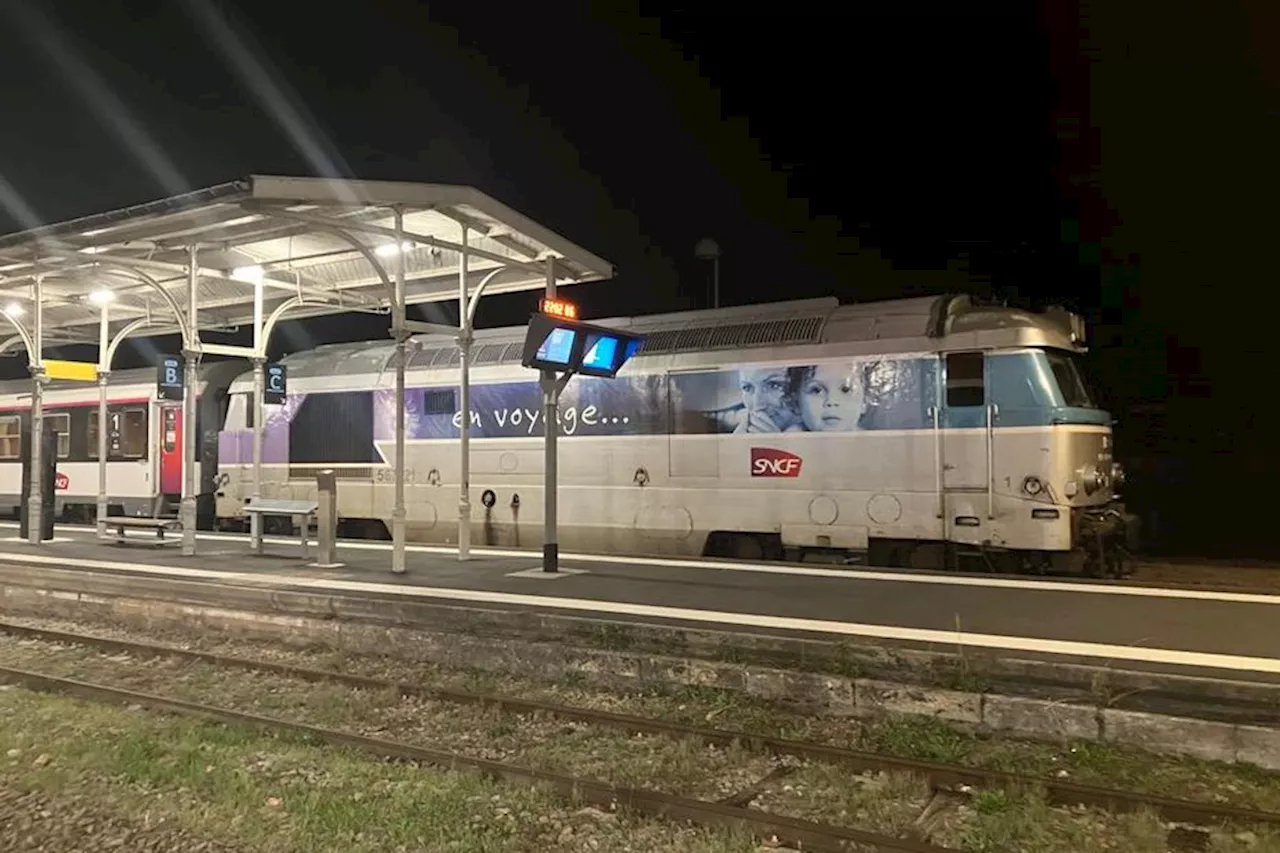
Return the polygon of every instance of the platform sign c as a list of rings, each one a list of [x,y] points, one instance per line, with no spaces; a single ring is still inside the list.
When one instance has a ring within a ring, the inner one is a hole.
[[[278,363],[269,363],[265,367],[264,403],[277,405],[282,404],[286,401],[287,393],[287,370],[286,365]]]

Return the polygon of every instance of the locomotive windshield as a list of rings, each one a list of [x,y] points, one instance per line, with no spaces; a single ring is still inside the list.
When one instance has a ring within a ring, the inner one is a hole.
[[[1066,352],[1055,350],[1046,350],[1046,355],[1066,406],[1084,408],[1096,408],[1096,404],[1082,373],[1076,357]]]

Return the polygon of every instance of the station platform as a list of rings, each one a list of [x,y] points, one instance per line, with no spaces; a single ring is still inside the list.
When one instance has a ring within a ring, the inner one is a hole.
[[[185,558],[176,548],[161,549],[99,542],[91,529],[60,526],[54,540],[35,546],[18,539],[16,525],[0,525],[0,565],[33,566],[225,583],[432,601],[774,635],[803,636],[929,648],[972,648],[1042,658],[1164,672],[1182,671],[1248,681],[1280,682],[1280,594],[1141,587],[1119,582],[1025,579],[851,568],[612,556],[563,555],[560,574],[543,573],[538,553],[476,548],[470,561],[459,562],[455,551],[445,547],[409,546],[406,574],[390,572],[390,543],[363,541],[341,543],[337,568],[314,568],[315,548],[304,558],[297,539],[267,537],[265,555],[252,554],[246,535],[200,533],[197,555]]]

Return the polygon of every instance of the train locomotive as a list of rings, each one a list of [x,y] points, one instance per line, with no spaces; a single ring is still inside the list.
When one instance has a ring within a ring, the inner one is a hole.
[[[560,546],[567,551],[769,559],[825,558],[891,567],[1120,575],[1137,528],[1119,497],[1124,469],[1112,458],[1111,420],[1091,394],[1078,361],[1086,348],[1083,320],[1061,308],[1035,312],[948,295],[848,305],[825,299],[600,321],[646,335],[645,345],[614,380],[575,376],[560,399]],[[540,545],[543,472],[541,408],[537,377],[520,365],[524,328],[478,331],[471,349],[471,412],[458,411],[460,353],[437,338],[412,339],[406,379],[406,527],[410,541],[449,545],[457,540],[460,466],[457,437],[463,416],[471,423],[472,542],[530,549]],[[343,534],[386,537],[392,512],[395,416],[394,345],[389,341],[324,346],[288,356],[289,397],[265,408],[262,495],[303,499],[314,494],[317,471],[335,470]],[[218,418],[201,443],[202,522],[224,528],[244,525],[240,508],[252,492],[252,376],[241,363],[239,376],[202,379],[201,417]],[[149,440],[164,442],[167,406],[150,401],[160,423]],[[0,463],[0,504],[17,496]],[[144,501],[164,498],[159,467]],[[28,383],[4,383],[0,409]],[[58,505],[72,512],[76,494],[70,489]],[[96,387],[80,393],[96,403]]]

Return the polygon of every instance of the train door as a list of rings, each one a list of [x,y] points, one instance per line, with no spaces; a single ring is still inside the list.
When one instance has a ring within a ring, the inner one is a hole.
[[[990,504],[991,496],[992,436],[994,409],[990,404],[986,386],[986,358],[982,352],[958,352],[944,356],[940,454],[941,474],[941,504],[948,541],[977,544],[989,538],[989,522],[993,508]]]
[[[159,406],[159,449],[160,469],[159,480],[161,493],[168,496],[180,496],[182,491],[182,434],[183,426],[181,404]]]

